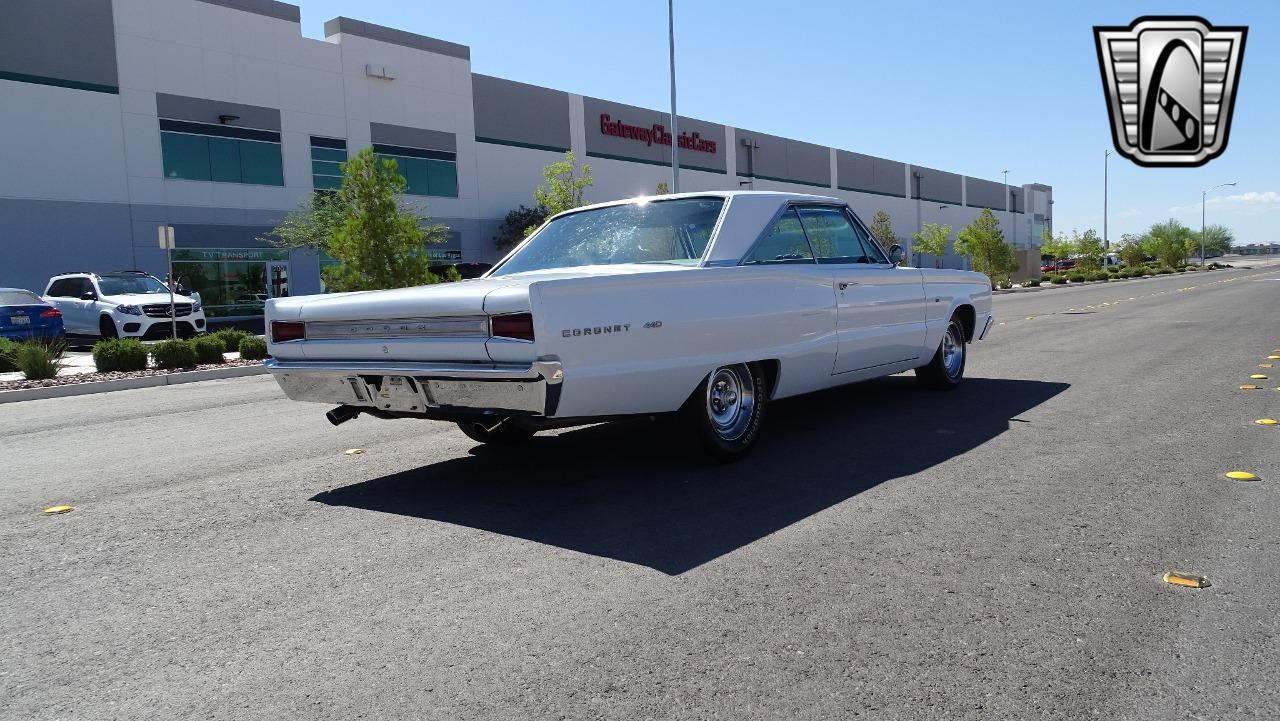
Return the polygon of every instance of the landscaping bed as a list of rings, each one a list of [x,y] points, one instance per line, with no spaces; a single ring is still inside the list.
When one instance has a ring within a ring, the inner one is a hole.
[[[78,373],[39,380],[18,380],[0,381],[0,392],[5,391],[53,387],[116,380],[168,375],[193,371],[261,365],[262,360],[245,360],[237,359],[219,363],[195,365],[191,367],[170,369],[150,368],[145,370],[127,371]]]

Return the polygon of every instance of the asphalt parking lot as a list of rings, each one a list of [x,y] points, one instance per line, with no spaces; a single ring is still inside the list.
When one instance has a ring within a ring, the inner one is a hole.
[[[547,434],[519,452],[490,453],[444,423],[361,419],[333,429],[318,406],[286,402],[270,378],[256,377],[0,406],[5,458],[0,478],[0,719],[775,719],[782,718],[1055,719],[1280,718],[1280,429],[1252,421],[1280,415],[1280,370],[1257,369],[1280,343],[1280,265],[999,295],[991,338],[973,346],[964,387],[951,394],[927,393],[905,374],[773,405],[764,444],[742,464],[715,467],[668,449],[669,439],[647,421],[623,422]],[[1213,585],[1200,590],[1165,585],[1160,574],[1173,570],[1205,575]],[[70,514],[46,517],[40,510],[57,502],[75,506]],[[1222,472],[1256,472],[1258,482],[1227,481]]]

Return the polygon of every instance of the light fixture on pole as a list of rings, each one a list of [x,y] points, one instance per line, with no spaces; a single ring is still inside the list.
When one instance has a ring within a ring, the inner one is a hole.
[[[1205,248],[1204,244],[1205,234],[1205,209],[1207,193],[1222,187],[1236,186],[1237,182],[1230,182],[1218,185],[1208,189],[1202,190],[1202,230],[1200,238],[1200,262],[1203,267],[1205,258]]]
[[[676,74],[675,61],[673,0],[668,0],[670,84],[671,105],[670,118],[672,138],[671,152],[672,162],[672,193],[679,193],[679,137],[676,95]]]

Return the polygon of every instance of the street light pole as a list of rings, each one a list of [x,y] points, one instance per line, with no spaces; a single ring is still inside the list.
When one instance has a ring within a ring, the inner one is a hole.
[[[670,118],[672,137],[672,193],[679,193],[679,133],[678,128],[675,53],[674,42],[674,25],[673,0],[668,0],[670,85],[671,105]]]
[[[1205,222],[1205,210],[1207,193],[1222,187],[1236,186],[1237,182],[1231,182],[1218,185],[1206,190],[1202,190],[1202,230],[1200,238],[1200,254],[1201,266],[1203,266],[1205,261],[1205,248],[1204,244],[1206,227]]]
[[[1111,153],[1110,149],[1106,149],[1104,156],[1104,231],[1103,235],[1104,239],[1104,249],[1109,250],[1108,219],[1108,201],[1109,197],[1108,186],[1109,157]]]
[[[1002,171],[1003,179],[1006,195],[1006,211],[1010,218],[1010,229],[1009,242],[1012,246],[1015,240],[1014,235],[1015,230],[1012,211],[1010,190],[1007,178],[1009,171],[1008,169]]]

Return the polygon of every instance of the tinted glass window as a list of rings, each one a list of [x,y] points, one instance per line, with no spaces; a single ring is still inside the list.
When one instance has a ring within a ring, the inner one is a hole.
[[[886,257],[876,241],[858,224],[854,222],[853,227],[863,245],[865,253],[872,263],[889,263]]]
[[[161,139],[164,173],[167,178],[210,181],[209,139],[203,136],[161,132]]]
[[[71,285],[69,279],[60,279],[51,283],[46,295],[53,297],[70,297]]]
[[[836,207],[801,207],[798,212],[810,244],[819,263],[866,263],[879,262],[867,255],[864,247],[858,235],[842,208]]]
[[[493,272],[495,276],[544,269],[634,263],[670,263],[684,265],[696,265],[705,251],[724,202],[722,198],[685,198],[672,200],[616,205],[562,215],[553,220],[537,233],[508,261]]]
[[[239,152],[242,182],[250,184],[283,186],[283,176],[280,143],[241,140],[239,144]]]
[[[140,276],[103,276],[98,281],[103,295],[147,294],[163,294],[168,295],[169,290],[164,284],[152,277],[139,275]]]
[[[43,304],[43,301],[33,293],[23,290],[5,290],[0,292],[0,306]]]
[[[92,293],[97,294],[91,279],[82,277],[73,280],[72,292],[74,297],[79,297],[87,293]]]
[[[796,211],[793,207],[788,209],[761,241],[745,263],[750,264],[799,263],[811,264],[815,261]]]

